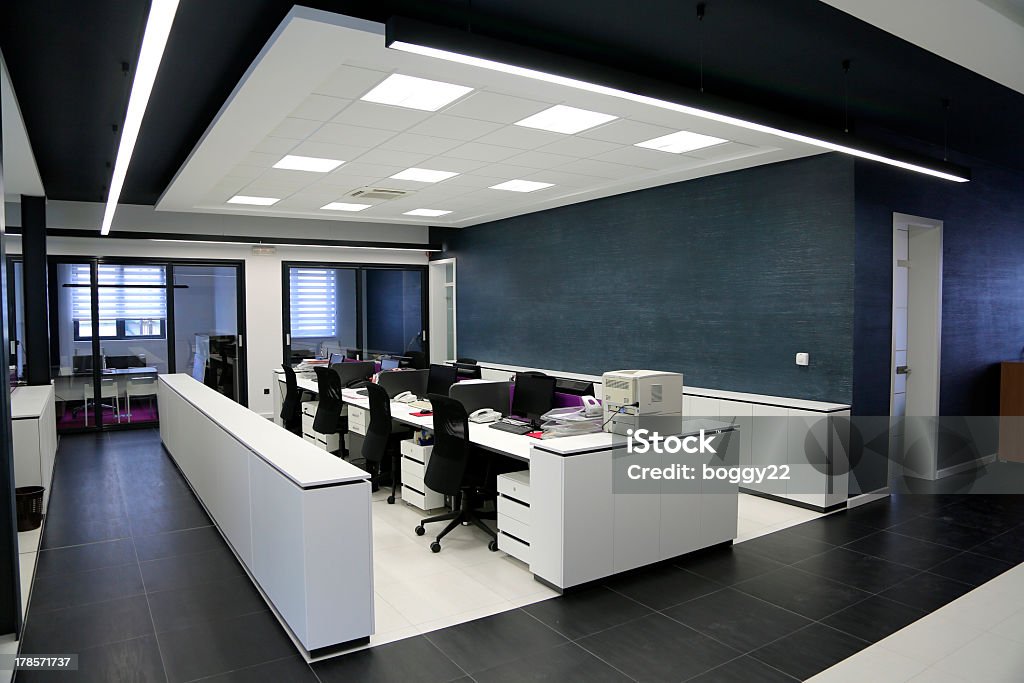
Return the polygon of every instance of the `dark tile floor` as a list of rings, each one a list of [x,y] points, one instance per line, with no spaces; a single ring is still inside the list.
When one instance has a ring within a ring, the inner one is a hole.
[[[161,447],[155,430],[62,438],[22,653],[80,653],[80,670],[75,674],[21,673],[16,680],[133,681],[454,681],[790,681],[811,676],[916,620],[1024,560],[1024,496],[900,496],[807,523],[732,547],[707,551],[516,610],[306,666]]]

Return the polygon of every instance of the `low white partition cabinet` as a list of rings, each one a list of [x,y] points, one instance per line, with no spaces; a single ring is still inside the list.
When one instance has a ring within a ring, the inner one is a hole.
[[[55,414],[55,394],[53,385],[35,386],[21,386],[14,389],[11,396],[13,450],[15,465],[15,483],[16,487],[29,486],[44,486],[43,510],[47,507],[57,445]]]
[[[305,441],[184,374],[160,375],[158,389],[161,440],[210,516],[306,658],[366,641],[374,630],[371,496],[367,473]]]

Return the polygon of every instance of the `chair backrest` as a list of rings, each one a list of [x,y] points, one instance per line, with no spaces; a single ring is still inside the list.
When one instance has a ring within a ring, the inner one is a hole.
[[[375,370],[375,365],[373,361],[360,361],[356,362],[346,362],[335,364],[329,367],[340,376],[341,387],[351,387],[359,383],[372,377]]]
[[[294,421],[299,419],[301,412],[301,393],[298,387],[297,382],[296,374],[291,366],[287,364],[281,364],[285,377],[286,391],[279,417],[287,428],[295,429]]]
[[[126,394],[132,396],[143,396],[156,395],[157,376],[153,375],[141,375],[143,376],[129,377],[126,387]]]
[[[476,365],[478,361],[476,359],[465,357],[456,359],[456,363],[461,364]]]
[[[432,406],[434,430],[434,446],[424,476],[424,482],[426,486],[445,495],[456,495],[464,481],[470,454],[468,438],[469,424],[466,409],[459,401],[437,394],[428,394]]]
[[[386,390],[377,384],[367,383],[365,386],[369,403],[370,418],[366,428],[363,442],[362,455],[367,462],[380,462],[386,454],[389,439],[391,435],[392,421],[390,406],[390,399]]]
[[[314,370],[316,375],[318,387],[318,403],[313,426],[314,431],[323,434],[333,434],[338,432],[341,421],[340,413],[343,406],[342,399],[342,390],[341,379],[336,372],[324,367],[315,367]]]
[[[459,401],[468,413],[484,408],[488,408],[499,411],[503,415],[509,415],[510,393],[511,382],[505,381],[496,381],[494,382],[462,382],[452,385],[449,394],[450,398]]]
[[[426,354],[421,351],[408,351],[403,354],[410,359],[408,367],[416,369],[426,369],[428,365]]]
[[[458,379],[482,379],[482,369],[474,363],[463,363],[461,360],[454,363],[453,365],[456,369]]]
[[[427,393],[441,394],[447,396],[452,385],[456,383],[457,379],[457,369],[451,365],[431,364],[428,372]]]
[[[399,394],[408,391],[419,397],[425,396],[426,392],[428,371],[422,370],[393,370],[381,372],[378,378],[378,385],[385,389],[389,398],[393,398]]]

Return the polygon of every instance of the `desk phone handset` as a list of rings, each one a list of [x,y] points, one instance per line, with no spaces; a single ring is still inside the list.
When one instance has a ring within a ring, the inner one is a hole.
[[[417,396],[410,391],[405,391],[395,396],[393,400],[406,404],[411,403],[417,400]]]
[[[483,408],[473,412],[469,416],[469,421],[476,423],[488,423],[498,421],[501,417],[501,412],[487,408]]]
[[[582,401],[582,407],[581,409],[585,417],[592,417],[601,416],[603,413],[603,409],[601,403],[593,396],[585,395],[581,397]]]

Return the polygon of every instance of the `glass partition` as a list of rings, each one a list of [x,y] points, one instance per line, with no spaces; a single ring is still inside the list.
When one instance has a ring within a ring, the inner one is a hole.
[[[298,266],[287,266],[286,327],[286,356],[293,364],[305,358],[321,357],[326,358],[335,353],[344,354],[348,349],[359,349],[357,323],[357,270],[353,268]]]

